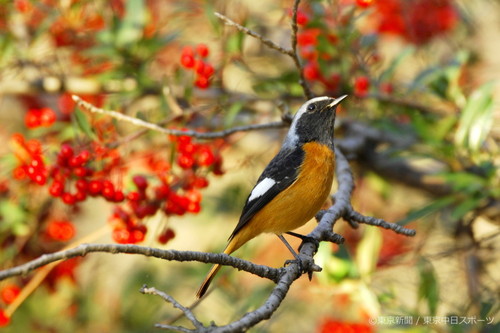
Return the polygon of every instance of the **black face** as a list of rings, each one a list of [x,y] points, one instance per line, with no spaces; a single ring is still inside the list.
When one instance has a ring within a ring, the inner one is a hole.
[[[306,109],[296,124],[296,133],[301,143],[304,143],[314,141],[333,146],[333,140],[335,116],[335,111],[337,104],[330,106],[336,99],[330,98],[312,102],[310,102],[306,107]]]

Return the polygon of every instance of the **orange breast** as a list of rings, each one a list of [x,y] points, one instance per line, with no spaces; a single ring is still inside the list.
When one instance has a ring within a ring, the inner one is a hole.
[[[331,149],[324,145],[313,142],[304,144],[305,157],[300,169],[299,176],[296,181],[285,190],[279,194],[250,220],[246,226],[237,234],[232,245],[233,251],[249,240],[261,233],[273,233],[280,234],[297,228],[303,225],[312,218],[318,212],[330,193],[334,174],[335,156]]]

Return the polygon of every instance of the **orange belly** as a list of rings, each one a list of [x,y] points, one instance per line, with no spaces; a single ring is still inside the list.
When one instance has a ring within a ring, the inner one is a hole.
[[[301,172],[295,182],[277,196],[257,213],[234,237],[231,252],[235,250],[245,243],[259,234],[264,233],[273,233],[280,234],[297,228],[303,225],[311,219],[321,208],[330,193],[333,180],[335,160],[335,156],[331,149],[324,145],[316,143],[306,143],[303,147],[305,154],[304,161],[301,166]]]

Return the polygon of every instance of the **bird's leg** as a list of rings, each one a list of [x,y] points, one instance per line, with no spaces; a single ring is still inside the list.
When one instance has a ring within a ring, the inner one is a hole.
[[[277,236],[284,244],[292,254],[294,256],[297,261],[301,262],[301,260],[299,256],[296,252],[292,247],[281,234],[277,234]]]
[[[283,242],[296,259],[297,260],[289,260],[285,261],[285,266],[295,261],[299,264],[299,269],[303,272],[307,272],[310,281],[312,279],[312,275],[314,271],[321,271],[321,267],[315,265],[313,261],[310,266],[308,262],[308,268],[305,268],[301,258],[294,250],[291,246],[281,234],[277,234],[278,238]],[[288,232],[286,233],[304,240],[299,248],[307,241],[317,243],[319,246],[319,243],[316,239],[306,236],[292,232]]]
[[[319,241],[318,241],[314,238],[304,235],[289,231],[290,232],[285,232],[290,235],[298,238],[302,240],[302,242],[298,249],[300,253],[300,251],[302,247],[305,242],[310,242],[316,244],[316,247],[320,246],[319,245]]]

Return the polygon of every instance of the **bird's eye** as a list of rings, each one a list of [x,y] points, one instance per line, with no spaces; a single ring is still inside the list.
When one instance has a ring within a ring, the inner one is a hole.
[[[314,104],[309,104],[307,108],[307,111],[314,111],[316,109],[316,105]]]

